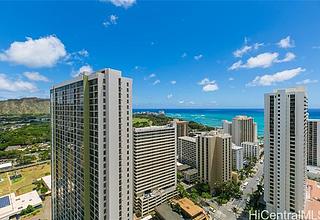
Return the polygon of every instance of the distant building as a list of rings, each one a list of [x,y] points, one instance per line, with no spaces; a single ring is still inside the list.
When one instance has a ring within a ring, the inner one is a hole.
[[[266,203],[266,208],[269,212],[278,213],[297,213],[303,211],[305,207],[306,189],[306,157],[307,135],[308,101],[306,92],[304,88],[294,88],[292,89],[286,89],[276,90],[271,93],[265,94],[265,100],[264,115],[265,127],[264,136],[265,140],[264,145],[264,199]]]
[[[156,218],[154,219],[161,220],[184,220],[184,218],[180,216],[177,212],[173,211],[171,207],[168,203],[162,203],[162,204],[156,207],[155,210],[156,214]]]
[[[227,120],[223,120],[222,123],[222,128],[225,134],[226,133],[232,135],[232,122],[231,122]]]
[[[244,155],[244,159],[251,158],[251,159],[254,158],[259,159],[260,155],[260,147],[258,143],[256,142],[257,143],[251,142],[243,142],[242,144],[241,142],[241,147],[243,147]]]
[[[316,166],[320,167],[320,120],[309,119],[308,122],[308,130],[307,137],[308,135],[307,148],[307,164],[309,165]]]
[[[215,184],[227,181],[231,179],[232,165],[231,135],[227,134],[216,131],[212,131],[207,133],[203,133],[197,137],[197,167],[199,175],[199,179],[201,182],[205,182],[209,184],[211,189],[215,186]]]
[[[48,176],[45,176],[41,178],[46,188],[50,191],[51,191],[51,175],[46,175]]]
[[[233,170],[241,170],[243,167],[243,147],[238,146],[234,145],[232,147],[232,166]]]
[[[308,165],[306,169],[307,169],[307,177],[310,179],[316,180],[320,181],[320,167],[316,166],[312,166]]]
[[[190,122],[186,121],[181,121],[177,119],[176,119],[170,123],[173,124],[175,123],[176,125],[177,130],[176,134],[177,138],[179,137],[188,136],[188,123]]]
[[[154,210],[154,208],[176,195],[177,178],[176,141],[176,127],[173,125],[169,125],[165,126],[156,126],[140,128],[134,128],[133,137],[133,147],[134,155],[133,159],[134,196],[134,208],[135,214],[139,217],[145,216]]]
[[[42,205],[42,201],[37,192],[38,191],[31,191],[31,192],[23,194],[19,196],[17,196],[13,193],[3,196],[0,197],[0,219],[3,220],[9,220],[11,216],[12,217],[16,215],[21,213],[22,210],[27,208],[30,205],[36,208],[41,206]]]
[[[133,171],[132,162],[132,80],[122,76],[120,71],[107,68],[88,75],[84,74],[69,80],[53,86],[51,90],[51,96],[52,160],[52,219],[104,219],[108,220],[123,219],[132,219],[133,207],[132,175]]]
[[[196,153],[197,155],[196,148],[196,138],[192,137],[184,136],[182,137],[178,137],[178,145],[177,147],[178,161],[184,164],[186,164],[191,166],[194,168],[196,168]]]
[[[5,170],[12,168],[12,163],[10,162],[6,163],[4,163],[0,164],[0,171]]]
[[[232,121],[232,142],[238,146],[240,146],[242,142],[257,142],[257,126],[252,117],[244,116],[236,116]]]

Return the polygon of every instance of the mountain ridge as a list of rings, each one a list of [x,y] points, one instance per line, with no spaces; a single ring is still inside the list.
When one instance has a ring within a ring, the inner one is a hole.
[[[9,99],[0,101],[0,115],[15,115],[34,114],[49,114],[50,112],[50,99],[47,99],[35,97],[24,97],[26,98],[14,99]]]

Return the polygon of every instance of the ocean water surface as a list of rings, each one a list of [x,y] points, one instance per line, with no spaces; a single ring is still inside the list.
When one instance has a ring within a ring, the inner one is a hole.
[[[263,137],[264,125],[264,109],[134,109],[133,112],[155,112],[164,111],[167,116],[200,123],[210,126],[222,126],[222,120],[227,120],[231,121],[235,116],[240,115],[245,115],[253,117],[255,122],[258,124],[258,135]],[[314,119],[320,119],[320,109],[309,109],[309,118]]]

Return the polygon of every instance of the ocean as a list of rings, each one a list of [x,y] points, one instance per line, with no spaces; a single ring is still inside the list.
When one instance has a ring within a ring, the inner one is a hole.
[[[231,121],[234,116],[241,115],[245,115],[253,117],[255,121],[258,125],[258,136],[263,136],[264,128],[264,109],[134,109],[133,112],[144,112],[148,111],[151,112],[155,112],[164,111],[167,116],[181,119],[191,121],[193,121],[210,126],[221,126],[223,120],[227,120]],[[314,119],[320,119],[320,109],[309,109],[309,118]]]

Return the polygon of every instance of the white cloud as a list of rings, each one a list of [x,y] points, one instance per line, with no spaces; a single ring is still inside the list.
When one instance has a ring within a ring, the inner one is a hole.
[[[174,96],[172,94],[168,94],[167,97],[169,99],[170,99]]]
[[[232,64],[232,66],[227,69],[229,70],[235,70],[241,68],[243,64],[241,60],[238,61]]]
[[[3,74],[0,73],[0,90],[12,92],[24,91],[27,92],[35,92],[38,90],[36,86],[33,84],[29,82],[20,80],[13,80],[8,78],[7,75]]]
[[[160,80],[158,79],[154,81],[153,84],[154,85],[156,85],[160,83]]]
[[[194,59],[198,61],[199,60],[203,58],[203,55],[201,54],[194,56]]]
[[[111,25],[115,25],[117,24],[118,16],[117,16],[113,14],[111,15],[102,23],[104,25],[102,26],[109,27]]]
[[[196,102],[190,101],[189,100],[189,104],[194,105],[195,103]]]
[[[83,49],[77,52],[80,56],[87,57],[89,56],[89,52],[87,50]]]
[[[185,101],[184,100],[180,100],[179,103],[179,104],[183,104]]]
[[[176,83],[176,82],[177,81],[173,80],[169,82],[173,85],[177,84]]]
[[[320,46],[313,46],[312,49],[320,49]]]
[[[187,53],[185,52],[180,56],[183,58],[185,58],[187,55]]]
[[[248,86],[270,86],[276,84],[274,83],[282,82],[288,80],[289,80],[300,74],[300,73],[305,71],[305,69],[304,69],[300,67],[294,69],[288,70],[286,70],[270,75],[267,74],[262,76],[258,76],[251,82],[246,85]]]
[[[293,39],[292,41],[290,37],[290,36],[285,37],[287,38],[282,39],[277,43],[280,48],[291,48],[295,46],[294,43]]]
[[[36,68],[41,67],[51,67],[55,65],[61,58],[65,57],[67,53],[64,44],[55,36],[49,36],[33,40],[32,38],[26,38],[26,41],[22,42],[14,41],[16,42],[11,43],[10,47],[2,53],[0,53],[0,61],[6,61],[18,64]]]
[[[148,80],[152,78],[156,77],[156,74],[153,73],[148,76],[144,77],[144,80]]]
[[[24,72],[23,75],[27,78],[32,81],[38,81],[49,82],[48,78],[47,77],[42,75],[38,72]]]
[[[235,79],[233,77],[228,77],[230,78],[227,80],[232,81]]]
[[[84,74],[88,75],[92,73],[93,71],[92,67],[89,65],[85,65],[81,67],[80,66],[79,70],[75,71],[72,72],[72,76],[75,77],[80,76],[78,75]]]
[[[204,92],[210,92],[215,91],[219,89],[218,84],[217,85],[216,81],[212,80],[214,81],[211,81],[207,78],[202,79],[200,82],[197,83],[202,86],[204,86],[202,88]]]
[[[242,47],[243,48],[237,49],[237,50],[233,52],[233,54],[235,57],[239,57],[239,58],[243,56],[245,54],[254,49],[255,50],[260,49],[258,48],[264,45],[263,43],[256,43],[252,45],[247,45],[247,44]]]
[[[318,83],[318,80],[305,79],[305,80],[297,82],[296,84],[299,85],[303,85],[307,84]]]
[[[109,2],[118,7],[122,7],[127,8],[131,7],[132,5],[136,3],[136,0],[101,0],[99,1],[105,2]]]
[[[256,68],[260,67],[261,68],[265,68],[270,67],[273,63],[277,63],[288,62],[292,60],[296,57],[294,53],[288,52],[285,57],[286,58],[280,59],[278,59],[279,55],[278,53],[271,53],[267,52],[258,55],[255,57],[251,57],[246,61],[248,62],[244,63],[240,60],[235,63],[230,67],[229,66],[229,70],[234,70],[242,68],[246,68],[250,69],[252,68]]]
[[[215,91],[219,89],[217,84],[215,82],[214,84],[210,84],[203,86],[203,91],[206,92],[210,92]]]
[[[285,58],[284,58],[280,60],[276,60],[275,62],[280,63],[284,62],[288,62],[294,59],[296,58],[294,57],[296,57],[294,53],[290,52],[286,53],[286,54]]]

